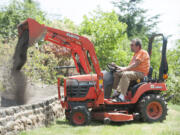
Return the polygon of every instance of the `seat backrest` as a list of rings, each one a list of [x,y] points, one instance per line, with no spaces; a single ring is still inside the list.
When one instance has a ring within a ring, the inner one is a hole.
[[[151,65],[149,71],[148,75],[148,79],[152,79],[153,69]]]

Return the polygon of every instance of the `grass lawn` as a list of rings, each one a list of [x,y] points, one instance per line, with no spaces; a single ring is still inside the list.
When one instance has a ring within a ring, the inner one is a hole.
[[[18,135],[95,135],[93,134],[102,135],[180,135],[180,106],[176,105],[168,105],[169,110],[168,113],[167,119],[162,123],[152,123],[154,124],[136,122],[124,123],[112,123],[108,125],[104,125],[103,123],[99,122],[93,122],[88,126],[75,127],[70,125],[67,121],[63,120],[57,120],[55,124],[47,128],[40,128],[29,131],[22,132]]]

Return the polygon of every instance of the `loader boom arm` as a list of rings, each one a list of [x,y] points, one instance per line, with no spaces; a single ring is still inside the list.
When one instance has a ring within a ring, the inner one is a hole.
[[[35,42],[42,38],[44,38],[45,41],[49,41],[57,45],[65,47],[70,49],[76,68],[79,73],[82,73],[87,74],[93,71],[92,70],[93,67],[97,75],[98,79],[101,79],[103,76],[101,72],[99,64],[95,51],[94,46],[90,41],[90,40],[85,37],[75,34],[57,29],[40,24],[34,20],[30,18],[27,19],[27,20],[22,23],[18,26],[19,36],[25,28],[29,30],[29,46],[31,46]]]
[[[93,44],[86,38],[78,35],[60,30],[49,27],[46,27],[47,31],[46,36],[45,34],[44,40],[49,41],[60,46],[62,46],[70,49],[73,57],[74,62],[78,72],[83,72],[87,74],[91,72],[93,72],[92,71],[89,60],[88,59],[88,52],[92,61],[92,63],[96,73],[99,74],[100,74],[100,70],[99,65]],[[81,67],[82,65],[82,69],[80,69]]]

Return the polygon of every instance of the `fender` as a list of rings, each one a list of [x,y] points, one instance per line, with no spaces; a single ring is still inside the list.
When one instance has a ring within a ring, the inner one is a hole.
[[[145,93],[149,91],[165,91],[167,90],[166,85],[165,83],[153,83],[149,82],[151,83],[146,83],[141,85],[136,92],[136,93],[132,99],[131,101],[125,102],[112,102],[112,101],[108,99],[104,99],[105,104],[117,105],[122,104],[133,104],[137,103],[137,102],[141,96]]]
[[[166,85],[165,83],[145,83],[147,84],[142,84],[138,89],[136,92],[136,93],[132,99],[131,103],[132,101],[132,103],[136,103],[140,97],[141,96],[143,96],[141,95],[149,91],[166,91],[167,90]]]

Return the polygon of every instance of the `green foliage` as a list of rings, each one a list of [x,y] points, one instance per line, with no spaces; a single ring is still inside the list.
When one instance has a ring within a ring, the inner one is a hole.
[[[74,22],[67,18],[63,18],[62,20],[54,20],[47,26],[51,27],[66,31],[73,33],[78,33],[78,26],[75,25]]]
[[[159,71],[161,59],[162,49],[161,51],[162,47],[162,43],[163,45],[162,40],[163,39],[158,39],[156,38],[153,43],[152,46],[151,63],[150,61],[152,68],[153,66],[153,74],[154,72],[153,76],[155,77],[155,73],[156,73],[156,77],[160,76],[159,75]]]
[[[128,27],[127,28],[127,34],[130,39],[134,37],[140,37],[143,41],[147,41],[147,35],[149,35],[154,32],[154,28],[155,28],[158,22],[157,20],[159,17],[159,15],[158,15],[151,17],[148,18],[146,14],[147,12],[147,10],[145,10],[141,7],[140,3],[141,5],[142,0],[119,0],[112,3],[117,7],[118,7],[119,11],[119,21],[122,22],[126,23]]]
[[[57,71],[53,69],[56,67],[54,66],[58,65],[58,61],[54,56],[53,54],[46,54],[42,52],[41,52],[35,48],[31,48],[28,50],[28,54],[29,56],[27,62],[24,68],[25,68],[25,72],[31,79],[35,81],[38,80],[43,82],[47,84],[52,84],[56,82],[57,80],[57,75],[56,77]]]
[[[168,71],[169,77],[167,83],[168,89],[167,93],[170,95],[174,94],[175,97],[172,100],[173,103],[180,104],[180,82],[179,84],[180,80],[180,39],[177,43],[177,45],[175,49],[171,50],[168,51],[168,55],[167,58],[169,66],[169,73]]]
[[[80,24],[79,34],[88,36],[94,44],[96,52],[101,68],[105,68],[107,64],[112,62],[113,61],[120,65],[122,65],[127,64],[129,59],[128,58],[127,51],[128,53],[129,46],[126,46],[128,41],[126,34],[126,24],[122,23],[118,21],[118,17],[114,11],[110,12],[103,12],[99,10],[96,10],[95,12],[91,14],[91,17],[84,16],[84,19],[81,25]]]
[[[1,38],[5,41],[9,41],[9,39],[14,39],[17,35],[17,25],[28,18],[33,18],[39,22],[41,23],[46,22],[45,15],[39,8],[38,3],[37,3],[33,0],[23,0],[25,1],[17,0],[12,0],[10,4],[9,5],[5,7],[0,9],[0,34]]]
[[[14,46],[15,48],[14,44],[15,42],[16,44],[17,40],[13,40],[12,42],[12,40],[8,43],[3,43],[1,39],[0,42],[0,66],[4,66],[2,65],[4,64],[11,58],[14,51]]]

